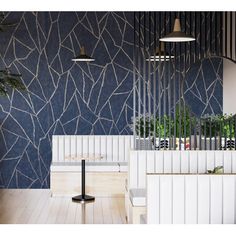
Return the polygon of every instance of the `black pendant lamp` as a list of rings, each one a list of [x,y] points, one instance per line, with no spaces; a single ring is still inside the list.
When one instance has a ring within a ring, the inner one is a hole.
[[[174,27],[173,32],[172,32],[164,37],[160,39],[160,41],[167,42],[188,42],[193,41],[196,39],[190,35],[188,35],[185,33],[181,31],[180,20],[181,19],[176,18],[174,23]]]
[[[162,42],[160,42],[160,49],[158,46],[156,49],[155,55],[150,56],[150,58],[147,58],[146,61],[169,61],[169,60],[174,58],[174,56],[173,55],[169,55],[169,54],[165,52],[164,47],[164,43]]]
[[[72,61],[78,62],[82,61],[83,62],[88,62],[95,61],[95,59],[87,55],[86,55],[84,46],[82,47],[81,47],[80,51],[80,55],[72,59]]]

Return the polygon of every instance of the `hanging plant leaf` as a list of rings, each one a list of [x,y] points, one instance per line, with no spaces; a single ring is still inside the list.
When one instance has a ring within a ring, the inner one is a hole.
[[[23,76],[20,74],[11,73],[9,69],[5,69],[0,71],[0,95],[2,96],[6,96],[7,94],[7,87],[9,87],[13,89],[23,90],[27,90],[26,89],[25,85],[21,82],[20,78]]]
[[[2,11],[0,14],[0,32],[5,32],[8,28],[13,27],[18,24],[16,23],[18,22],[4,22],[5,19],[5,15]]]
[[[0,82],[0,96],[6,96],[7,94],[7,92],[4,85]]]

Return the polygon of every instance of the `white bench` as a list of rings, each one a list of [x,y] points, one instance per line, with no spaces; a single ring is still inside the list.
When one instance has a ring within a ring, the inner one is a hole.
[[[147,224],[236,224],[236,194],[236,175],[232,174],[183,174],[173,174],[169,175],[165,174],[147,174]]]
[[[205,173],[209,170],[213,169],[217,166],[224,166],[224,173],[236,173],[236,151],[202,151],[198,150],[184,151],[172,151],[168,150],[164,151],[138,150],[131,150],[128,165],[128,184],[126,196],[126,205],[128,221],[131,223],[140,223],[140,215],[135,214],[146,214],[146,204],[140,205],[134,204],[139,201],[140,196],[135,194],[134,189],[137,193],[137,189],[142,189],[142,193],[146,191],[146,174],[149,173]],[[145,201],[143,195],[142,197],[142,203],[146,202]],[[131,192],[132,194],[128,194]]]

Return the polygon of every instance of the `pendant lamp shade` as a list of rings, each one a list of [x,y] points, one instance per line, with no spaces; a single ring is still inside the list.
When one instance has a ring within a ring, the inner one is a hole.
[[[78,62],[81,61],[88,62],[95,61],[95,59],[87,55],[86,56],[85,49],[84,47],[81,47],[80,51],[80,55],[72,59],[72,61]]]
[[[169,60],[174,58],[174,56],[173,55],[169,55],[169,54],[165,52],[164,48],[164,44],[162,41],[160,44],[160,49],[158,46],[156,49],[155,55],[150,56],[150,58],[147,58],[146,61],[169,61]]]
[[[181,31],[180,20],[181,19],[176,18],[174,23],[174,27],[173,32],[172,32],[164,37],[160,39],[160,41],[169,42],[188,42],[193,41],[196,39],[190,35],[188,35]]]

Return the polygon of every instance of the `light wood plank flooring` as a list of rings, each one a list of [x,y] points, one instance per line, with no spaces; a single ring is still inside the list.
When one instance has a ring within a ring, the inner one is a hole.
[[[3,224],[72,224],[125,224],[126,222],[125,216],[124,197],[96,197],[95,202],[83,204],[72,202],[70,197],[51,197],[50,190],[28,189],[11,189],[3,190],[0,190],[0,223]]]

